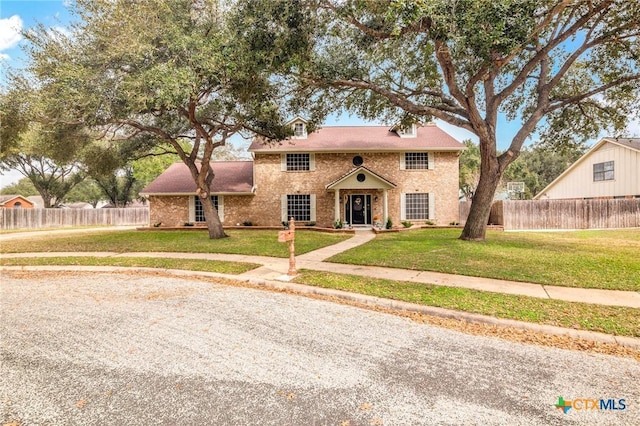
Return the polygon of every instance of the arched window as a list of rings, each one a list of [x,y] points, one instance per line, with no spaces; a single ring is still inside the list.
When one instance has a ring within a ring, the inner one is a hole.
[[[22,208],[22,203],[20,202],[16,202],[15,204],[14,202],[13,208],[18,209]]]

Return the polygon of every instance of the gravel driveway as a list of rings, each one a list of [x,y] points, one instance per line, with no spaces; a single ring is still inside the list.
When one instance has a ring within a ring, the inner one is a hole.
[[[24,425],[350,425],[615,425],[640,425],[640,363],[630,359],[510,343],[498,339],[467,335],[391,315],[299,296],[179,278],[136,274],[6,273],[1,277],[0,292],[2,354],[0,369],[0,422]],[[579,411],[572,409],[566,414],[554,407],[560,395],[566,399],[626,398],[626,411]]]

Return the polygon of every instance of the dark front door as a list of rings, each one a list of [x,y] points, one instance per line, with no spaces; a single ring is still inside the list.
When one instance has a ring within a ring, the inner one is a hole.
[[[346,220],[348,222],[352,225],[371,225],[371,195],[365,195],[355,194],[349,196],[345,214]]]

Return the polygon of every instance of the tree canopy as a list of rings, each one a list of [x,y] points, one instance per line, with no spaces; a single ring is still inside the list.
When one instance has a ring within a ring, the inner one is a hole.
[[[528,137],[536,132],[545,143],[579,144],[606,131],[616,133],[623,132],[628,118],[638,114],[637,103],[640,92],[639,46],[640,2],[621,0],[511,0],[494,1],[474,0],[370,0],[309,0],[300,2],[300,9],[292,15],[262,13],[262,18],[277,28],[304,13],[309,48],[302,52],[296,72],[299,87],[330,107],[341,105],[367,119],[384,118],[395,121],[429,120],[435,118],[469,131],[478,136],[481,157],[479,182],[474,195],[471,211],[460,238],[470,240],[483,240],[494,194],[504,172],[520,153]],[[497,144],[504,136],[499,120],[501,116],[518,125],[518,130],[506,143],[509,148],[499,152]],[[245,0],[247,12],[255,9],[256,0]]]
[[[214,149],[225,145],[229,137],[243,131],[249,131],[274,139],[282,139],[291,133],[286,125],[282,87],[272,80],[269,67],[285,62],[286,54],[263,50],[258,58],[235,34],[231,11],[223,11],[216,0],[142,0],[132,3],[127,0],[77,0],[73,10],[79,18],[68,35],[41,27],[24,35],[30,42],[28,75],[43,101],[41,115],[58,123],[80,125],[91,130],[94,138],[134,142],[136,146],[170,145],[190,171],[202,200],[210,238],[225,237],[218,215],[207,193],[216,174],[209,164]]]

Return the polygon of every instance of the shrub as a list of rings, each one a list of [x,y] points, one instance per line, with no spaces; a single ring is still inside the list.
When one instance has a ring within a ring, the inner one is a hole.
[[[425,223],[428,225],[435,225],[435,222],[431,221],[432,220],[427,220]]]
[[[253,226],[253,223],[250,221],[244,221],[243,224],[243,226]]]
[[[311,222],[306,223],[305,226],[312,227],[316,225],[316,222],[311,221]]]
[[[413,224],[411,222],[407,221],[403,221],[402,224],[405,228],[410,228]]]
[[[386,229],[391,229],[392,227],[392,222],[391,218],[388,218],[386,224]]]
[[[194,226],[194,223],[190,222],[186,222],[185,221],[184,226]]]
[[[343,227],[343,222],[340,220],[338,220],[334,222],[334,228],[337,229],[342,229]]]

